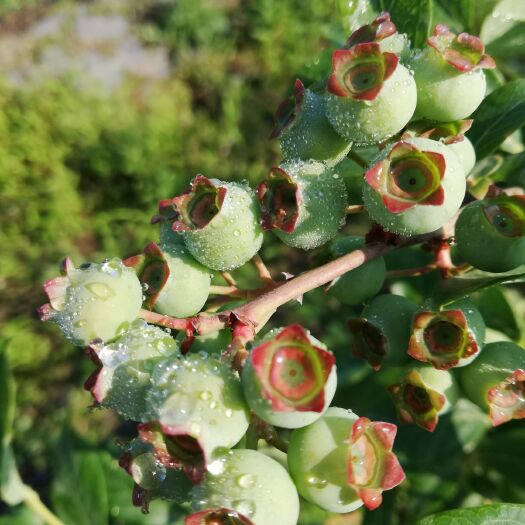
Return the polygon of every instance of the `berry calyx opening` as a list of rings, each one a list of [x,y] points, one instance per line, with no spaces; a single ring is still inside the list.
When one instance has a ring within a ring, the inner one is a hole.
[[[274,128],[270,136],[271,139],[276,138],[287,128],[293,124],[302,110],[305,94],[305,87],[300,79],[296,79],[293,94],[282,102],[278,107],[276,111],[274,120],[275,120]]]
[[[437,424],[439,414],[445,405],[446,401],[445,395],[427,386],[417,370],[411,370],[400,383],[389,386],[388,389],[392,397],[399,419],[406,423],[414,423],[424,429],[433,432]]]
[[[429,205],[438,206],[444,203],[444,191],[441,183],[445,173],[446,165],[444,155],[431,151],[419,151],[415,145],[402,141],[395,145],[385,159],[377,163],[365,173],[365,182],[381,195],[385,207],[392,213],[400,213],[416,205]]]
[[[484,53],[485,49],[483,44],[479,38],[465,33],[455,34],[445,25],[439,24],[435,27],[433,36],[427,40],[428,44],[437,51],[445,61],[458,70],[462,72],[466,72],[481,68],[492,69],[496,67],[496,63],[492,57]]]
[[[221,508],[219,509],[209,509],[192,514],[185,518],[185,525],[253,525],[253,522],[238,512],[230,509]]]
[[[160,201],[159,206],[160,217],[165,217],[169,215],[169,211],[173,210],[176,219],[173,223],[172,228],[175,231],[183,231],[201,229],[207,226],[220,211],[228,190],[223,186],[217,186],[209,179],[202,175],[198,175],[192,180],[190,190],[172,199]]]
[[[347,471],[349,484],[359,495],[368,509],[373,510],[380,506],[382,501],[382,492],[395,487],[405,479],[405,474],[396,456],[392,451],[393,444],[397,430],[395,425],[382,422],[372,422],[367,418],[361,417],[354,422],[351,433],[349,443]]]
[[[169,266],[159,246],[154,243],[150,243],[145,248],[142,254],[130,257],[123,261],[124,265],[134,269],[143,287],[143,294],[145,298],[143,302],[143,307],[152,310],[162,289],[166,283],[170,274]]]
[[[379,370],[387,353],[387,341],[381,330],[366,319],[352,319],[348,321],[348,325],[353,336],[352,343],[352,355],[366,360],[375,371]]]
[[[299,207],[301,200],[300,192],[297,185],[289,174],[279,167],[273,167],[270,170],[266,180],[260,183],[257,189],[257,195],[261,205],[261,209],[262,225],[264,229],[279,229],[287,233],[293,233],[299,214]]]
[[[498,233],[506,237],[521,237],[525,235],[525,196],[520,195],[514,196],[501,195],[487,201],[483,207],[483,211],[486,218]]]
[[[525,418],[525,370],[521,369],[517,369],[508,377],[502,382],[490,389],[487,394],[487,398],[489,403],[490,417],[493,425],[497,426],[513,419],[521,419]]]
[[[409,343],[408,354],[417,360],[431,363],[436,369],[447,369],[456,365],[460,360],[474,355],[480,350],[473,333],[469,328],[465,314],[459,310],[448,310],[436,313],[427,311],[415,314],[412,325],[412,333]]]
[[[415,136],[428,138],[432,140],[439,141],[447,145],[463,141],[465,133],[472,127],[473,119],[465,119],[448,122],[436,122],[425,120],[418,121],[410,124],[408,131],[402,138]]]
[[[352,33],[350,37],[347,40],[346,47],[351,48],[357,44],[375,42],[380,41],[396,33],[397,29],[394,23],[390,19],[390,15],[388,12],[384,12],[379,15],[369,24],[362,26]]]
[[[309,411],[322,412],[325,404],[325,386],[335,362],[335,358],[331,352],[312,344],[308,334],[300,325],[290,325],[282,330],[278,335],[269,341],[253,348],[251,358],[256,378],[260,383],[263,397],[270,401],[274,410],[279,411]]]
[[[381,90],[385,81],[394,73],[398,63],[398,57],[392,53],[381,53],[379,45],[375,43],[363,43],[355,45],[352,49],[342,49],[334,51],[332,55],[332,73],[329,78],[327,88],[329,92],[340,97],[348,97],[357,100],[365,100],[372,101],[377,97]]]

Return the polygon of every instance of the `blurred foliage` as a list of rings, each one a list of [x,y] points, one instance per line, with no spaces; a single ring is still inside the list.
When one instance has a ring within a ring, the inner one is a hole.
[[[114,437],[129,438],[134,429],[105,411],[87,412],[91,397],[79,388],[92,369],[80,352],[67,345],[53,327],[38,322],[35,309],[46,301],[40,284],[56,274],[58,261],[70,254],[76,263],[137,253],[157,232],[148,224],[159,200],[181,192],[196,172],[217,178],[258,181],[279,158],[278,145],[268,140],[273,121],[273,111],[298,76],[307,83],[323,77],[329,67],[330,51],[350,30],[371,17],[370,4],[361,0],[311,0],[306,7],[302,0],[145,0],[119,4],[144,43],[168,48],[172,69],[171,78],[154,83],[134,78],[110,94],[68,75],[18,86],[0,81],[0,306],[0,335],[9,340],[8,354],[19,387],[14,432],[15,449],[22,478],[36,488],[68,524],[84,523],[74,516],[82,506],[70,487],[99,491],[86,496],[98,502],[100,515],[83,514],[86,523],[121,525],[162,525],[179,523],[176,510],[159,503],[147,519],[129,505],[131,481],[116,467]],[[462,404],[430,437],[418,428],[400,428],[401,458],[410,480],[386,498],[382,509],[365,515],[364,524],[408,524],[429,513],[457,506],[501,500],[525,502],[523,478],[509,490],[505,478],[519,475],[517,449],[523,457],[523,429],[517,424],[488,432],[474,408]],[[392,406],[384,388],[386,377],[371,374],[365,364],[349,358],[348,335],[344,321],[359,312],[316,290],[306,294],[302,308],[290,304],[276,315],[275,326],[291,322],[304,323],[337,354],[340,379],[337,402],[372,417],[396,421]],[[503,33],[494,30],[495,0],[424,1],[426,19],[406,0],[376,0],[373,6],[404,9],[403,28],[415,27],[420,42],[430,26],[428,18],[492,36],[499,67],[492,87],[524,75],[525,63],[520,21],[506,23]],[[502,336],[525,343],[523,287],[504,288],[499,285],[472,296],[493,328]],[[480,180],[524,186],[525,154],[509,155],[508,149],[492,145],[485,160],[494,168],[480,172]],[[288,249],[268,235],[262,254],[277,275],[279,271],[299,272],[316,262],[316,256]],[[16,26],[17,17],[36,17],[74,2],[38,2],[30,0],[3,0],[0,4],[0,22]],[[391,281],[390,290],[422,301],[435,284],[436,275]],[[425,265],[430,254],[411,247],[387,256],[389,270]],[[300,523],[318,525],[328,517],[325,512],[305,505]],[[23,510],[17,510],[0,524],[39,524]],[[331,525],[360,523],[360,512],[351,517],[325,522]],[[254,272],[249,268],[238,271],[240,284],[249,284]],[[62,458],[73,470],[54,458],[56,449],[68,451]],[[506,30],[519,49],[506,50]],[[523,151],[518,130],[513,147]],[[102,8],[98,2],[81,2],[88,7]],[[366,225],[356,223],[352,230],[362,232]]]

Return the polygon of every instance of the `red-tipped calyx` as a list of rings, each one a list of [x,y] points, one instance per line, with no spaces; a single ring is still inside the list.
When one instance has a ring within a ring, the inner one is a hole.
[[[369,24],[362,26],[352,33],[345,44],[348,49],[358,44],[376,42],[380,41],[396,33],[397,29],[393,22],[390,19],[390,15],[388,12],[384,12],[377,16],[375,20]]]
[[[483,68],[492,69],[496,67],[496,63],[492,57],[484,53],[485,49],[483,44],[479,38],[465,33],[457,35],[451,31],[446,25],[439,24],[435,26],[434,34],[427,41],[430,46],[436,50],[445,61],[458,70],[462,72],[468,72],[476,69]]]
[[[365,505],[369,510],[373,510],[380,506],[382,501],[382,492],[393,488],[401,483],[405,478],[405,474],[397,458],[392,449],[397,429],[395,425],[383,422],[373,422],[366,418],[362,417],[354,421],[349,441],[349,451],[347,467],[348,483],[359,495]]]
[[[257,195],[261,208],[262,225],[265,230],[274,229],[279,229],[287,233],[291,233],[295,230],[295,226],[299,216],[299,207],[302,201],[301,193],[297,184],[289,174],[279,167],[273,167],[270,170],[266,180],[260,183],[257,188]]]
[[[296,79],[293,94],[282,102],[278,107],[276,111],[274,121],[275,121],[274,128],[270,136],[271,139],[276,138],[287,128],[293,124],[302,110],[305,96],[305,87],[300,79]]]
[[[426,311],[416,314],[413,319],[412,328],[412,333],[409,343],[408,354],[416,360],[431,363],[436,369],[448,369],[457,365],[460,360],[470,357],[479,352],[479,347],[472,331],[469,327],[465,314],[460,309],[437,312]]]
[[[217,186],[209,179],[202,175],[198,175],[192,180],[190,189],[186,192],[178,196],[171,199],[166,199],[159,202],[159,215],[153,217],[152,222],[159,222],[163,220],[173,220],[172,229],[175,231],[185,231],[205,228],[210,222],[220,211],[227,192],[227,188],[223,186]]]
[[[192,483],[196,484],[201,481],[205,473],[206,465],[206,460],[203,448],[197,439],[192,436],[183,428],[176,427],[172,425],[163,425],[157,422],[151,422],[138,425],[139,438],[144,442],[152,445],[155,458],[164,466],[170,468],[182,468]]]
[[[185,520],[184,525],[253,525],[253,522],[238,512],[227,508],[221,508],[217,509],[209,509],[194,513],[186,517]]]
[[[497,426],[514,419],[525,419],[525,369],[517,369],[508,377],[503,381],[490,389],[487,394],[490,412],[490,417],[493,425]]]
[[[439,141],[447,145],[457,143],[464,140],[464,134],[472,127],[473,119],[465,119],[448,122],[436,122],[423,120],[412,123],[403,138],[407,138],[416,136],[428,138],[432,140]]]
[[[44,291],[48,298],[49,302],[39,307],[38,312],[39,316],[42,321],[47,321],[52,319],[56,313],[60,311],[64,308],[67,298],[67,290],[71,283],[71,278],[76,270],[71,259],[68,257],[62,261],[60,271],[62,275],[49,280],[43,285]]]
[[[366,319],[363,318],[359,319],[352,319],[348,321],[348,326],[353,335],[351,351],[354,356],[366,360],[372,368],[376,371],[380,369],[387,353],[387,339],[382,333],[380,329]]]
[[[398,64],[398,58],[395,54],[386,52],[382,53],[378,44],[374,43],[360,43],[349,49],[342,49],[334,51],[332,55],[332,73],[329,78],[327,88],[329,92],[337,96],[370,101],[374,100],[380,92],[384,83],[394,72]]]
[[[142,254],[130,257],[123,261],[124,265],[133,268],[143,286],[144,294],[145,298],[142,307],[152,310],[162,289],[167,282],[170,272],[168,264],[160,247],[154,243],[150,243],[145,248]]]
[[[432,151],[419,151],[415,145],[408,142],[402,141],[396,144],[385,159],[372,166],[365,174],[365,181],[370,186],[380,195],[386,208],[392,213],[400,213],[417,205],[427,205],[438,206],[444,203],[444,191],[442,183],[446,168],[445,156]]]
[[[260,386],[262,396],[270,402],[273,410],[282,412],[301,411],[309,411],[322,412],[325,408],[325,387],[335,362],[333,354],[327,350],[316,345],[304,328],[299,325],[290,325],[279,332],[274,338],[254,348],[251,354],[251,360],[256,379]]]
[[[437,424],[439,414],[445,405],[446,399],[444,395],[430,388],[425,384],[417,370],[411,370],[399,384],[395,384],[388,387],[393,400],[400,420],[406,423],[414,423],[424,429],[433,432]]]

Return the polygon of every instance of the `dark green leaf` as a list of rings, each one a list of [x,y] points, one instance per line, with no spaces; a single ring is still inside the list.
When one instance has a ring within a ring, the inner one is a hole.
[[[498,0],[456,0],[451,2],[450,0],[436,0],[437,6],[451,19],[457,21],[459,27],[455,27],[456,31],[463,30],[475,35],[479,34],[482,23],[485,18],[491,11],[496,4]],[[440,23],[449,23],[449,21],[436,17],[436,21]]]
[[[108,525],[109,511],[107,481],[100,453],[95,451],[83,450],[66,434],[61,440],[57,454],[57,469],[52,490],[52,498],[57,515],[68,525]]]
[[[494,286],[483,290],[474,299],[487,325],[492,328],[504,333],[513,339],[519,339],[520,331],[515,314],[501,287]]]
[[[506,157],[494,173],[489,177],[495,182],[504,182],[510,186],[516,185],[518,186],[525,187],[525,152],[524,152]]]
[[[521,79],[510,82],[495,90],[487,96],[473,115],[474,123],[468,134],[475,148],[478,159],[485,157],[491,153],[512,133],[525,124],[525,80]]]
[[[24,494],[24,487],[17,470],[15,458],[11,447],[12,429],[15,411],[15,384],[10,372],[6,351],[7,347],[7,341],[0,342],[0,498],[8,504],[13,505],[19,504],[23,500]]]
[[[19,508],[12,511],[6,516],[0,517],[0,525],[43,525],[44,523],[41,518],[38,517],[27,508]]]
[[[454,407],[451,416],[451,421],[455,431],[456,436],[462,447],[465,452],[471,452],[491,427],[491,423],[489,418],[486,413],[481,410],[478,406],[465,399],[460,399]]]
[[[468,273],[462,276],[443,280],[438,284],[434,290],[432,299],[436,306],[447,304],[455,300],[469,295],[475,292],[496,284],[518,281],[523,281],[525,277],[525,264],[513,270],[503,273],[492,273],[475,270]]]
[[[493,41],[487,46],[487,52],[496,58],[501,57],[502,59],[506,59],[520,55],[525,52],[525,22],[520,22],[515,25],[504,34]]]
[[[413,47],[419,48],[424,46],[427,39],[430,33],[433,21],[433,0],[419,0],[417,3],[412,0],[379,0],[378,5],[380,11],[387,11],[391,13],[392,19],[400,33],[406,33],[411,41]]]
[[[448,511],[429,516],[419,521],[417,525],[516,525],[523,525],[525,522],[525,505],[509,504],[496,504],[477,507]]]

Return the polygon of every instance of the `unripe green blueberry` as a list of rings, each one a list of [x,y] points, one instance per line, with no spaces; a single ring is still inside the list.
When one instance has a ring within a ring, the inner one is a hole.
[[[439,121],[452,121],[465,118],[471,114],[479,105],[485,96],[486,88],[486,81],[482,68],[494,68],[495,64],[492,58],[484,54],[484,47],[479,39],[465,33],[456,36],[445,26],[439,25],[435,27],[434,35],[428,41],[429,46],[413,57],[412,66],[417,87],[417,103],[416,116]]]
[[[379,370],[383,364],[399,365],[404,363],[408,358],[407,350],[411,332],[411,323],[413,315],[418,311],[418,306],[407,298],[395,295],[386,294],[375,297],[364,309],[359,319],[353,319],[348,322],[352,335],[351,349],[354,356],[366,359],[374,370]]]
[[[197,262],[183,246],[170,246],[172,247],[162,246],[164,256],[167,262],[169,270],[169,275],[156,300],[154,308],[159,313],[182,318],[194,315],[201,310],[209,296],[211,277],[209,269]]]
[[[120,259],[112,259],[100,264],[87,264],[75,269],[70,259],[66,259],[64,266],[64,275],[49,281],[43,286],[51,302],[40,308],[39,312],[42,320],[50,320],[58,324],[66,338],[75,345],[82,346],[95,339],[110,341],[120,334],[138,315],[142,302],[142,290],[141,285],[134,271],[124,266]]]
[[[189,501],[189,495],[192,485],[189,479],[181,469],[168,468],[157,460],[150,445],[135,439],[124,448],[118,463],[132,478],[135,483],[133,494],[133,501],[134,505],[142,507],[143,512],[147,512],[150,501],[157,499],[169,500],[179,504]]]
[[[225,329],[210,333],[203,335],[197,335],[193,337],[189,350],[192,353],[199,353],[203,352],[209,355],[217,354],[218,355],[222,353],[228,346],[231,342],[232,338],[232,332],[228,329]],[[176,339],[181,345],[185,340],[187,335],[183,332],[179,332]]]
[[[427,365],[419,365],[411,368],[399,383],[393,384],[389,388],[400,420],[406,423],[414,423],[424,429],[433,432],[438,422],[438,416],[449,411],[458,399],[458,390],[454,378],[451,373],[445,370],[439,370]]]
[[[326,104],[327,116],[331,124],[340,135],[358,144],[368,144],[384,141],[399,132],[410,120],[416,107],[417,95],[416,84],[408,69],[399,63],[397,55],[388,52],[382,53],[379,45],[375,43],[361,43],[348,50],[336,50],[332,58],[333,70],[328,82],[329,95]]]
[[[282,152],[286,160],[312,160],[323,161],[329,165],[335,165],[347,154],[351,147],[351,142],[342,138],[332,127],[326,116],[326,96],[305,88],[302,82],[297,78],[295,85],[293,98],[283,102],[279,107],[276,114],[276,125],[272,137],[279,137]]]
[[[159,363],[153,370],[150,389],[146,399],[149,419],[154,423],[150,428],[161,430],[167,448],[172,450],[175,458],[179,452],[183,457],[186,442],[192,443],[191,449],[200,449],[206,462],[211,461],[213,455],[222,448],[230,448],[237,444],[246,432],[249,423],[247,407],[243,397],[240,381],[229,365],[216,358],[198,354],[189,354],[185,357],[177,359],[170,358]]]
[[[287,428],[296,428],[308,425],[320,417],[327,409],[335,393],[337,382],[337,378],[334,355],[323,345],[299,325],[291,325],[278,331],[273,337],[267,338],[252,349],[243,369],[242,382],[246,399],[253,412],[263,420],[277,426]]]
[[[368,213],[372,219],[382,225],[386,230],[403,235],[411,235],[429,233],[441,227],[455,215],[463,200],[466,189],[465,173],[456,155],[443,143],[429,139],[417,137],[409,138],[397,143],[391,150],[383,154],[381,159],[372,166],[365,175],[365,182],[363,192],[363,199]]]
[[[349,305],[357,305],[378,294],[382,287],[386,276],[386,266],[383,256],[365,263],[359,267],[346,273],[332,282],[327,293],[334,296],[343,303]],[[365,241],[364,237],[356,236],[351,236],[337,239],[331,243],[330,250],[334,257],[340,257],[362,247]]]
[[[190,255],[183,244],[170,243],[161,247],[153,243],[149,243],[141,254],[129,258],[124,261],[127,266],[134,268],[142,284],[145,297],[143,307],[149,309],[154,309],[160,313],[175,317],[189,317],[199,312],[205,303],[209,295],[211,279],[210,270],[199,263]]]
[[[525,196],[508,196],[503,194],[498,196],[477,201],[471,203],[464,208],[458,218],[455,229],[458,254],[470,264],[482,270],[492,272],[503,272],[511,270],[525,263]]]
[[[263,233],[260,224],[259,208],[253,192],[247,184],[209,179],[199,175],[193,179],[190,191],[172,199],[159,202],[161,215],[168,216],[167,210],[172,210],[175,220],[173,230],[182,232],[186,247],[193,257],[206,267],[220,271],[232,270],[241,266],[257,253],[262,243]]]
[[[219,507],[223,507],[237,511],[252,521],[254,525],[296,525],[299,514],[299,500],[296,489],[288,473],[279,463],[265,455],[253,450],[240,449],[230,451],[216,460],[208,466],[208,470],[201,484],[194,487],[192,501],[195,510]]]
[[[138,421],[144,421],[147,413],[146,396],[151,386],[151,377],[154,367],[168,356],[179,354],[179,347],[176,341],[161,328],[150,326],[142,320],[135,320],[129,330],[125,332],[112,344],[94,343],[89,347],[92,358],[98,366],[97,371],[88,379],[85,386],[92,394],[97,403],[107,408],[111,408],[126,418]]]
[[[525,349],[509,340],[486,344],[478,358],[468,366],[459,370],[459,377],[460,383],[467,397],[481,408],[488,411],[494,426],[499,425],[513,419],[525,419]]]
[[[449,304],[440,311],[423,311],[415,314],[412,321],[412,333],[409,343],[408,352],[411,357],[420,361],[427,362],[439,369],[447,369],[453,367],[461,367],[469,364],[476,358],[485,341],[485,325],[482,315],[472,302],[465,299]]]
[[[291,437],[288,453],[288,462],[291,474],[299,493],[302,497],[328,511],[340,513],[352,512],[364,504],[372,511],[382,503],[382,492],[396,486],[404,480],[404,473],[395,455],[391,452],[396,431],[395,425],[379,422],[372,422],[365,418],[360,418],[352,412],[341,408],[332,407],[319,419],[311,425],[294,431]]]
[[[476,154],[472,143],[465,135],[461,141],[451,143],[446,146],[453,151],[457,156],[463,168],[464,173],[468,176],[474,167],[476,163]]]
[[[329,169],[325,164],[314,162],[307,163],[300,162],[296,163],[283,163],[280,167],[271,169],[266,180],[259,185],[258,194],[262,211],[262,224],[265,229],[272,229],[283,242],[291,246],[307,250],[319,247],[335,236],[340,227],[344,224],[346,215],[347,197],[345,185],[336,168]]]

